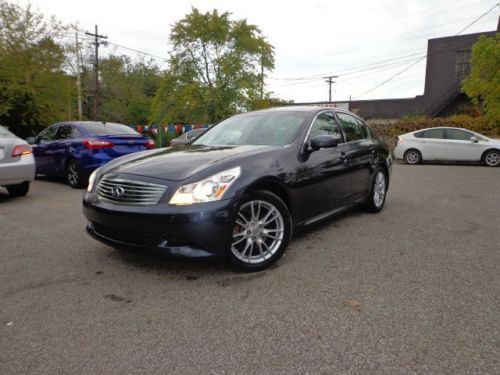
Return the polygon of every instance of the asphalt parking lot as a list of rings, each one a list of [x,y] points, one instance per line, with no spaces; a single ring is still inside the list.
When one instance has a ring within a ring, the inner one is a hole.
[[[376,216],[356,209],[306,232],[294,240],[284,258],[272,269],[256,274],[235,273],[223,263],[177,260],[131,252],[118,252],[87,237],[80,208],[82,191],[74,190],[57,181],[37,180],[26,198],[12,199],[0,190],[0,374],[124,373],[177,374],[360,373],[380,373],[499,374],[500,366],[500,169],[475,166],[395,165],[385,210]]]

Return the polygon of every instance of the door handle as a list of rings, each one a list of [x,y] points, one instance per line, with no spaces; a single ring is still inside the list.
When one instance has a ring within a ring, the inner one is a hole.
[[[370,146],[369,149],[372,154],[375,154],[375,150],[374,146]]]
[[[343,151],[340,155],[340,159],[344,161],[346,161],[348,159],[348,155],[344,152]]]

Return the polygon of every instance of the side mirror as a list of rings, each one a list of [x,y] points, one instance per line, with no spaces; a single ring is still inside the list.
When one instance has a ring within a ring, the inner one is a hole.
[[[479,140],[476,136],[472,136],[470,139],[472,142],[477,143]]]
[[[35,144],[36,142],[36,138],[31,136],[27,138],[26,141],[31,145]]]
[[[329,148],[336,147],[340,142],[340,140],[331,136],[327,135],[319,135],[310,139],[310,147],[314,150],[318,150],[322,148]]]

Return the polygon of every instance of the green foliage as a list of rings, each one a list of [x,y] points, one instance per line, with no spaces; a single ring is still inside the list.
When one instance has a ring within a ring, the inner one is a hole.
[[[405,133],[416,131],[422,129],[436,127],[450,127],[465,128],[492,137],[500,137],[500,128],[490,122],[484,117],[473,117],[465,115],[455,115],[449,117],[437,118],[419,117],[405,118],[389,124],[385,123],[369,122],[370,128],[383,138],[389,145],[392,149],[395,145],[395,141],[398,136]]]
[[[481,99],[484,103],[485,115],[489,122],[500,129],[500,33],[497,33],[495,37],[491,37],[481,36],[472,49],[471,66],[471,74],[469,78],[463,82],[463,88],[466,94],[477,104]]]
[[[100,60],[100,74],[102,95],[101,116],[102,120],[111,121],[129,124],[146,124],[148,121],[148,116],[154,96],[158,88],[161,78],[161,74],[158,67],[150,62],[146,62],[132,63],[130,58],[125,56],[110,56]]]
[[[150,120],[158,122],[207,122],[214,123],[237,112],[251,108],[260,94],[262,79],[261,69],[272,69],[274,65],[274,55],[273,48],[265,39],[257,27],[249,24],[244,20],[231,20],[228,12],[220,14],[215,10],[203,14],[194,7],[191,13],[174,25],[170,38],[173,45],[173,50],[170,55],[170,70],[163,80],[152,107]]]
[[[22,136],[31,135],[31,129],[38,129],[62,118],[68,118],[75,109],[74,92],[74,81],[65,72],[65,50],[63,45],[57,42],[58,38],[69,29],[52,19],[48,21],[42,15],[35,11],[28,5],[26,8],[0,0],[0,123],[7,126],[13,131]]]

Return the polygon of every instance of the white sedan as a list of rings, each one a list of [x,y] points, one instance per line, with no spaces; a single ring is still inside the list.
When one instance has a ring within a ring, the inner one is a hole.
[[[459,161],[482,162],[488,166],[495,167],[500,165],[500,140],[492,139],[478,133],[464,129],[445,127],[438,127],[426,129],[404,134],[398,137],[394,155],[396,159],[402,159],[408,164],[417,164],[423,161]]]
[[[17,137],[5,128],[0,125],[0,187],[5,187],[11,196],[23,196],[28,194],[30,182],[34,180],[35,176],[35,162],[31,148],[27,142]]]

